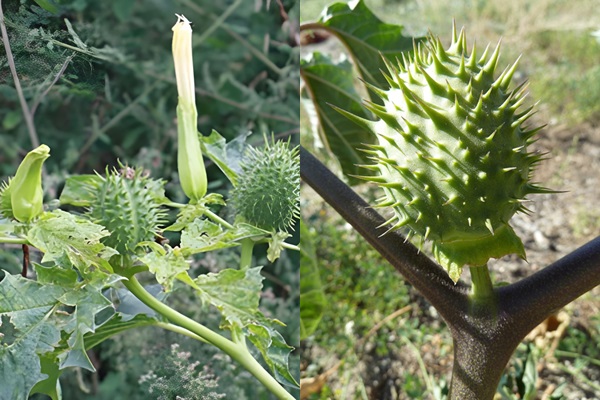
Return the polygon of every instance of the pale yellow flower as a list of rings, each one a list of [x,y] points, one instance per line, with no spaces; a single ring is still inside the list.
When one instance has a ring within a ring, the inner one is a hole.
[[[187,103],[195,103],[195,91],[193,66],[192,45],[192,30],[190,21],[186,19],[183,15],[177,15],[178,20],[171,30],[174,32],[172,46],[179,99]]]

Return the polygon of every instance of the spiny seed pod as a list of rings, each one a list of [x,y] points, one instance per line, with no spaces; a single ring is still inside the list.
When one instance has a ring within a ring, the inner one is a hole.
[[[15,175],[8,183],[4,183],[0,189],[0,211],[2,215],[8,218],[13,218],[21,222],[29,222],[38,217],[43,211],[43,192],[41,179],[43,163],[50,155],[50,148],[43,144],[28,153],[19,166]]]
[[[389,64],[388,89],[370,87],[382,100],[383,105],[368,102],[367,107],[379,117],[379,121],[369,121],[344,113],[375,134],[379,142],[366,150],[375,164],[364,166],[379,173],[378,177],[363,177],[382,186],[385,195],[377,205],[392,208],[395,216],[387,222],[393,230],[407,225],[410,235],[420,236],[420,243],[431,239],[434,255],[456,283],[464,265],[478,266],[486,264],[489,259],[513,253],[525,258],[524,245],[508,223],[516,212],[528,212],[522,204],[528,194],[552,192],[531,182],[532,169],[543,157],[526,150],[538,128],[528,129],[522,125],[533,113],[531,108],[518,112],[526,96],[524,84],[510,91],[509,86],[519,60],[504,70],[498,77],[494,77],[500,51],[498,45],[490,55],[487,49],[479,59],[474,48],[468,56],[464,30],[458,36],[454,28],[451,46],[446,51],[438,38],[430,36],[426,42],[415,46],[414,54],[406,57],[396,66]]]
[[[133,169],[126,166],[119,170],[107,171],[100,184],[96,187],[89,189],[94,191],[95,197],[87,212],[88,216],[96,223],[103,225],[112,234],[103,240],[104,244],[117,250],[122,255],[133,252],[137,244],[143,241],[152,241],[160,226],[164,221],[165,215],[153,194],[157,186],[163,184],[145,176],[142,169]]]
[[[241,172],[238,177],[237,184],[231,193],[231,204],[244,221],[266,230],[276,232],[285,231],[292,227],[295,218],[299,217],[300,160],[298,147],[291,149],[288,142],[276,142],[270,143],[266,141],[265,147],[261,148],[250,147],[246,153],[241,163]]]

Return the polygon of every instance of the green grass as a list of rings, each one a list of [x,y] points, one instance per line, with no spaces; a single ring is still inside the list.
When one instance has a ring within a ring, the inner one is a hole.
[[[539,52],[535,66],[531,66],[531,90],[533,95],[542,101],[543,105],[547,107],[548,113],[562,124],[574,124],[586,121],[592,122],[600,120],[600,66],[597,61],[600,57],[600,44],[588,31],[578,32],[565,32],[549,31],[536,34],[533,39]]]
[[[327,301],[327,306],[316,333],[305,342],[305,346],[324,349],[328,355],[319,359],[307,360],[313,366],[307,367],[315,373],[332,367],[332,360],[343,360],[336,374],[335,383],[313,399],[331,398],[329,393],[334,393],[333,399],[364,398],[365,387],[374,384],[367,379],[363,384],[360,380],[363,363],[379,360],[393,360],[403,353],[409,353],[414,365],[418,365],[418,359],[423,347],[434,348],[433,341],[441,345],[434,352],[444,359],[450,354],[449,335],[440,319],[423,298],[363,239],[338,216],[327,213],[326,217],[313,220],[311,234],[316,246],[316,252]],[[401,370],[403,391],[422,395],[429,379],[441,386],[439,373],[432,379],[420,369],[414,370]],[[384,323],[379,329],[369,334],[373,326],[407,305],[412,305],[409,311]],[[428,358],[427,363],[431,363],[432,359]],[[367,370],[373,365],[367,364]]]

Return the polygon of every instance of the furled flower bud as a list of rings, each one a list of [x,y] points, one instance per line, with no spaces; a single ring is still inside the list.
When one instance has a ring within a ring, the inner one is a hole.
[[[192,53],[192,31],[190,23],[184,16],[178,15],[178,20],[172,29],[174,33],[172,46],[178,93],[177,117],[178,121],[178,169],[181,185],[184,192],[190,199],[193,204],[206,195],[207,187],[207,180],[197,128],[197,111],[195,101],[195,94]]]
[[[39,147],[29,152],[18,167],[16,174],[2,190],[0,194],[0,199],[2,214],[7,217],[14,218],[21,222],[29,222],[39,216],[43,211],[43,192],[41,179],[43,162],[49,157],[50,148],[46,145],[40,145]]]

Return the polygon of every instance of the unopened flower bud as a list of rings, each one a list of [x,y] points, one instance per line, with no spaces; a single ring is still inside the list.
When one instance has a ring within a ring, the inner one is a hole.
[[[178,92],[177,116],[178,120],[178,169],[181,185],[184,192],[190,199],[193,204],[206,195],[207,187],[207,180],[197,128],[197,112],[195,100],[195,93],[192,51],[192,31],[190,23],[184,16],[178,15],[178,20],[172,29],[174,33],[172,47]]]
[[[11,216],[21,222],[29,222],[39,216],[43,211],[43,192],[41,179],[43,162],[50,156],[50,148],[46,145],[40,145],[39,147],[29,152],[18,167],[16,174],[2,192],[2,203],[6,205],[10,204]],[[4,211],[8,211],[8,207],[3,207]]]

